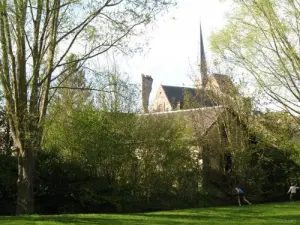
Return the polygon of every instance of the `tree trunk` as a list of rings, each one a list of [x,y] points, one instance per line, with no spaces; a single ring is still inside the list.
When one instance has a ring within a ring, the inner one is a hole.
[[[23,149],[18,155],[18,166],[17,195],[17,202],[16,213],[17,215],[24,214],[32,214],[34,211],[34,205],[33,186],[34,176],[35,164],[35,160],[34,156],[33,149],[27,148],[29,149]],[[23,153],[22,155],[21,153],[22,151]]]

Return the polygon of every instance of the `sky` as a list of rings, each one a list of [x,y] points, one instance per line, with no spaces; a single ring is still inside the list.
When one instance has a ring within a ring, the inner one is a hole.
[[[138,54],[122,63],[121,70],[127,73],[135,83],[141,83],[141,74],[151,75],[154,80],[150,100],[155,94],[157,89],[160,84],[176,86],[193,86],[189,75],[199,75],[196,67],[199,56],[200,28],[200,20],[201,23],[205,49],[208,65],[211,59],[209,47],[209,38],[212,32],[216,31],[224,26],[226,19],[225,15],[230,9],[230,2],[222,3],[218,0],[178,0],[178,4],[176,8],[172,8],[169,13],[162,18],[158,20],[155,27],[148,30],[147,35],[150,40],[148,48],[145,52]]]

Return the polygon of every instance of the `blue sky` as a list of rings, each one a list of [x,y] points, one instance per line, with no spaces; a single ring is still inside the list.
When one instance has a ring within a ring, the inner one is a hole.
[[[179,86],[191,86],[192,82],[188,75],[199,75],[196,67],[199,54],[199,25],[201,19],[202,29],[207,59],[209,64],[211,57],[209,49],[209,37],[212,32],[220,28],[225,24],[226,20],[225,16],[226,12],[230,10],[230,2],[222,3],[218,0],[178,0],[178,4],[176,8],[171,9],[169,13],[159,20],[154,28],[149,29],[147,35],[150,39],[149,48],[141,54],[137,54],[134,58],[126,59],[121,68],[122,71],[128,73],[134,82],[140,83],[141,72],[152,76],[154,80],[151,98],[153,98],[159,84]]]

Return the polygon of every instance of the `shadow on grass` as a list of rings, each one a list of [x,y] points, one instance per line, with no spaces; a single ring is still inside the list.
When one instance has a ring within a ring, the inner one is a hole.
[[[208,208],[204,210],[196,209],[191,209],[181,210],[168,212],[148,213],[142,215],[147,217],[158,218],[171,219],[174,221],[181,219],[185,220],[204,221],[208,224],[221,221],[227,221],[238,222],[244,221],[248,222],[253,221],[272,221],[275,223],[279,223],[283,221],[300,221],[300,216],[299,212],[300,208],[299,205],[295,207],[289,204],[287,205],[269,205],[245,206],[241,207],[213,208]]]
[[[6,219],[0,217],[0,224],[36,224],[34,223],[41,224],[94,224],[103,224],[103,225],[107,224],[112,225],[112,224],[117,225],[121,225],[128,224],[136,225],[141,224],[139,225],[147,224],[149,224],[145,222],[145,224],[142,219],[133,219],[135,218],[125,220],[121,218],[112,218],[96,217],[98,216],[92,217],[79,217],[75,215],[73,216],[69,215],[67,216],[39,217],[36,218],[32,217],[9,217],[6,221]]]
[[[189,214],[183,215],[184,214],[178,215],[173,214],[157,215],[144,215],[145,217],[154,218],[162,218],[166,220],[170,220],[175,221],[179,219],[188,220],[206,221],[209,225],[209,221],[213,222],[220,221],[248,221],[253,219],[260,220],[272,220],[277,221],[282,220],[287,221],[291,220],[292,221],[300,221],[300,215],[295,214],[285,215],[266,215],[253,212],[248,212],[250,213],[239,214],[229,213],[212,214],[210,215],[202,213],[199,215],[187,215]]]
[[[252,209],[249,207],[239,210],[238,208],[236,209],[231,210],[227,209],[213,209],[201,211],[202,210],[189,210],[168,212],[143,214],[144,217],[157,218],[172,219],[174,220],[179,219],[190,220],[207,221],[207,222],[211,221],[230,220],[244,220],[253,218],[262,213],[261,211]],[[135,214],[138,215],[140,214]]]
[[[32,217],[28,216],[16,217],[0,217],[0,224],[7,224],[5,225],[16,224],[20,225],[35,224],[55,225],[62,224],[91,224],[114,225],[148,225],[152,224],[159,225],[169,225],[173,224],[177,225],[185,223],[186,224],[196,224],[192,221],[183,221],[181,217],[174,218],[166,216],[164,217],[160,217],[154,216],[150,217],[143,215],[135,216],[135,215],[123,216],[119,215],[108,217],[105,215],[84,215],[80,216],[74,215],[62,215],[60,216],[42,216]]]
[[[72,215],[52,216],[45,216],[29,217],[31,216],[18,217],[0,218],[0,224],[8,225],[15,224],[21,225],[30,224],[43,224],[47,225],[70,224],[86,224],[119,225],[158,225],[168,225],[191,224],[197,224],[203,222],[209,224],[213,224],[217,222],[226,221],[236,220],[236,218],[224,217],[216,217],[216,215],[176,215],[172,214],[156,215],[140,215],[120,216],[118,215],[109,217],[98,215],[91,216],[87,215],[83,216]]]
[[[47,225],[70,224],[92,224],[115,225],[162,225],[164,224],[169,225],[173,224],[177,225],[182,224],[240,224],[241,222],[244,224],[280,224],[288,222],[288,224],[296,224],[297,221],[300,221],[300,205],[287,204],[285,205],[257,205],[238,207],[223,207],[217,208],[195,209],[178,210],[147,213],[125,214],[84,214],[44,216],[32,215],[34,216],[6,217],[0,217],[0,224],[12,225],[13,224],[23,225],[28,224],[43,224]]]

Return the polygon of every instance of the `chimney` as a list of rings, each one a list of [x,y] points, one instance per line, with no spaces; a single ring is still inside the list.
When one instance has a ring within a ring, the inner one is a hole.
[[[144,113],[148,113],[150,111],[148,110],[149,104],[149,99],[152,88],[153,78],[151,76],[142,74],[142,101],[143,111]]]

